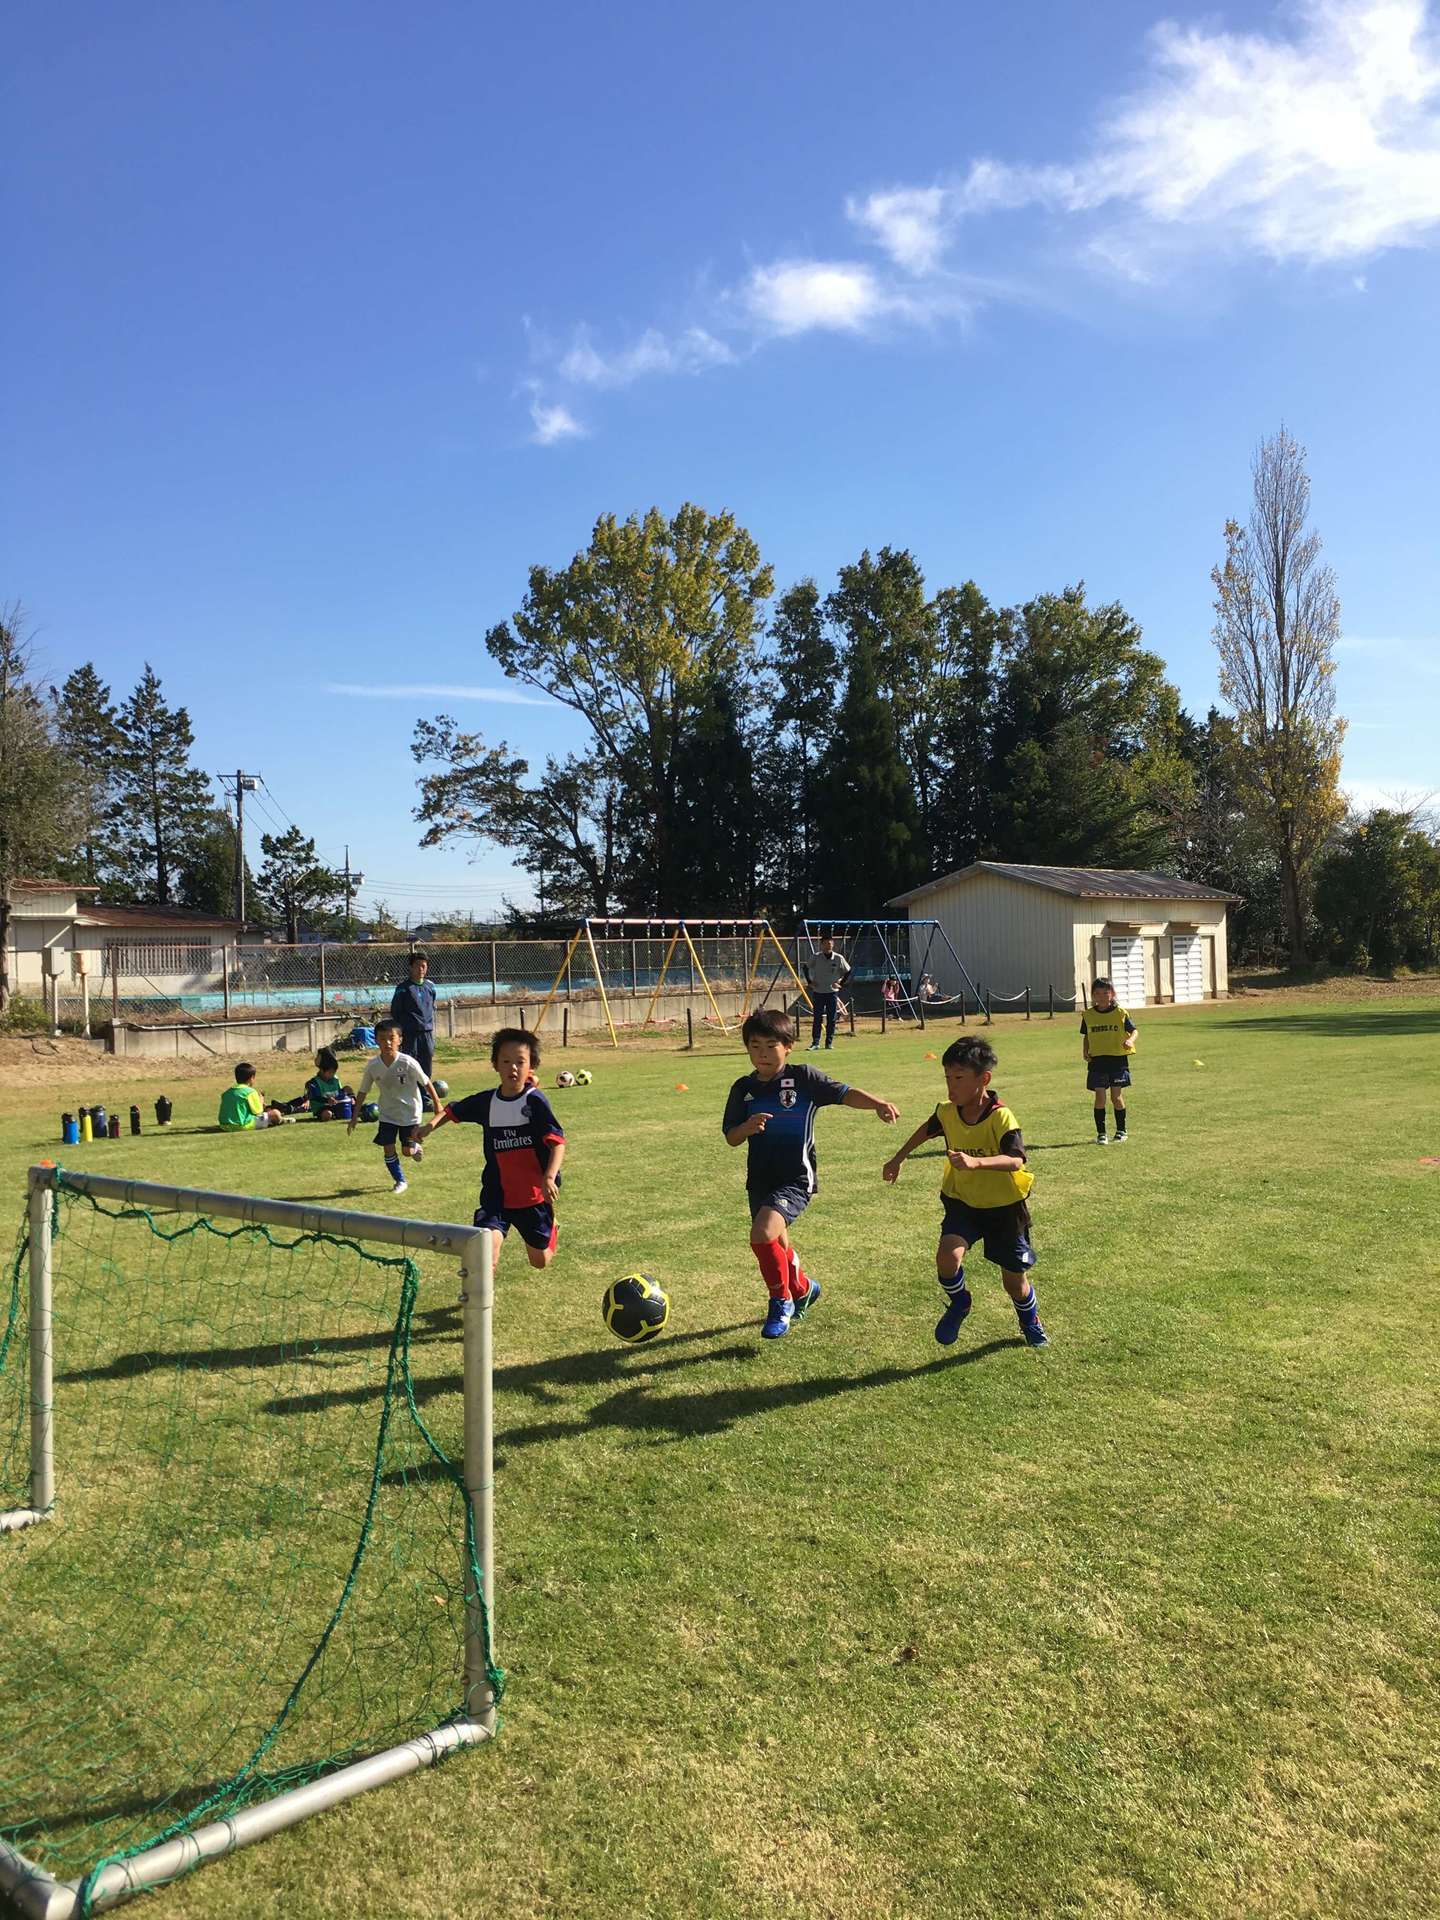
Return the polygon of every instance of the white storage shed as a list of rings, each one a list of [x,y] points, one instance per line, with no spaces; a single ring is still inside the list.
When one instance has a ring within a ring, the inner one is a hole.
[[[1237,896],[1163,873],[981,862],[935,879],[887,903],[888,909],[939,922],[975,985],[1000,997],[1030,989],[1042,997],[1051,986],[1060,998],[1078,997],[1100,974],[1111,977],[1121,1003],[1130,1006],[1220,998],[1228,994],[1227,911]],[[948,953],[932,949],[929,968],[942,995],[958,993],[962,984]]]

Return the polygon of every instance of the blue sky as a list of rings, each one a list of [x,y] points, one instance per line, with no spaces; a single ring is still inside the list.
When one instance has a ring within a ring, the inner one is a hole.
[[[693,500],[737,513],[785,584],[888,542],[912,547],[934,587],[972,577],[999,603],[1081,579],[1131,609],[1195,710],[1215,697],[1209,576],[1227,515],[1246,511],[1253,445],[1283,420],[1309,449],[1313,510],[1345,607],[1339,702],[1351,721],[1345,779],[1362,801],[1440,787],[1440,563],[1434,447],[1440,443],[1440,10],[1419,0],[1325,0],[1290,8],[944,4],[547,7],[134,1],[125,7],[12,10],[3,33],[6,455],[0,478],[0,600],[22,600],[51,675],[92,657],[121,692],[149,659],[194,721],[201,765],[263,771],[262,801],[356,863],[401,913],[527,896],[502,854],[416,851],[412,720],[442,710],[536,758],[577,738],[563,713],[504,693],[481,636],[519,603],[529,563],[564,564],[601,514]]]

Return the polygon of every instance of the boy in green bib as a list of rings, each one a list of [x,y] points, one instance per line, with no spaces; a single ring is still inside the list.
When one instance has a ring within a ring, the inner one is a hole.
[[[1033,1185],[1018,1120],[988,1087],[998,1058],[986,1040],[968,1036],[951,1043],[942,1057],[948,1097],[884,1166],[883,1179],[894,1184],[907,1157],[928,1139],[944,1139],[947,1165],[941,1188],[943,1215],[936,1260],[938,1280],[947,1303],[934,1332],[941,1346],[953,1345],[974,1301],[965,1283],[964,1260],[971,1247],[980,1244],[988,1261],[998,1266],[1026,1343],[1035,1348],[1050,1344],[1038,1315],[1038,1298],[1029,1275],[1037,1260],[1029,1241],[1030,1215],[1026,1199]]]

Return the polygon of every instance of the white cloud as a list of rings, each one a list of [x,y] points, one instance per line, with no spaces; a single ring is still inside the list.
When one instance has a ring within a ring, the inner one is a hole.
[[[849,218],[875,241],[902,269],[912,273],[925,273],[937,266],[947,244],[947,229],[951,220],[949,191],[939,185],[872,193],[863,200],[849,199],[845,207]]]
[[[632,345],[607,356],[595,349],[583,328],[557,367],[561,377],[577,384],[599,387],[622,387],[643,376],[657,374],[694,374],[735,361],[734,351],[704,327],[694,326],[671,338],[656,329],[649,329]]]
[[[586,437],[588,430],[563,403],[544,403],[537,394],[531,401],[530,412],[533,425],[532,442],[537,445],[548,446],[570,438]]]
[[[523,693],[517,690],[462,684],[413,683],[406,680],[369,684],[330,682],[323,689],[328,694],[355,698],[412,700],[417,697],[478,701],[506,705],[547,707],[553,704],[550,700]]]
[[[877,279],[869,268],[858,263],[788,260],[755,269],[742,291],[743,306],[763,330],[784,336],[814,330],[858,332],[881,313],[888,304]]]

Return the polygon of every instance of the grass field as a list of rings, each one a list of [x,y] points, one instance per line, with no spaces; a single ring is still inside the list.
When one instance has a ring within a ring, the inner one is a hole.
[[[741,1053],[570,1051],[595,1085],[553,1095],[570,1136],[557,1264],[536,1276],[512,1246],[501,1266],[497,1309],[498,1637],[510,1681],[501,1741],[208,1869],[153,1900],[156,1916],[679,1916],[886,1920],[892,1916],[1431,1915],[1440,1910],[1440,1706],[1437,1702],[1436,1337],[1440,1155],[1440,999],[1348,1000],[1306,994],[1143,1016],[1127,1146],[1096,1150],[1073,1021],[997,1024],[998,1087],[1020,1116],[1032,1154],[1038,1291],[1052,1349],[1026,1351],[995,1274],[972,1261],[976,1308],[951,1356],[933,1344],[937,1161],[917,1156],[888,1190],[879,1165],[943,1091],[931,1032],[841,1041],[826,1066],[901,1106],[900,1134],[849,1110],[820,1116],[821,1194],[795,1233],[824,1302],[788,1340],[760,1342],[764,1294],[746,1244],[742,1157],[720,1139],[719,1114]],[[186,1129],[210,1122],[223,1077],[177,1084],[174,1130],[148,1130],[155,1090],[102,1061],[90,1097],[145,1108],[145,1135],[61,1153],[56,1119],[79,1089],[7,1094],[0,1124],[0,1170],[18,1218],[26,1164],[42,1156],[148,1179],[468,1221],[479,1162],[469,1131],[442,1132],[402,1200],[389,1196],[374,1147],[310,1124],[237,1140]],[[428,1420],[458,1450],[460,1359],[450,1266],[422,1269],[421,1308],[435,1315],[413,1361]],[[604,1283],[641,1266],[670,1289],[673,1331],[638,1352],[611,1341],[597,1315]],[[283,1372],[346,1421],[373,1381],[374,1359],[340,1352]],[[277,1410],[255,1435],[256,1473],[279,1473],[291,1429]],[[452,1049],[439,1064],[457,1094],[486,1082],[488,1068]],[[1,1742],[25,1737],[24,1688],[8,1678]],[[269,1056],[259,1084],[284,1096],[304,1079]]]

